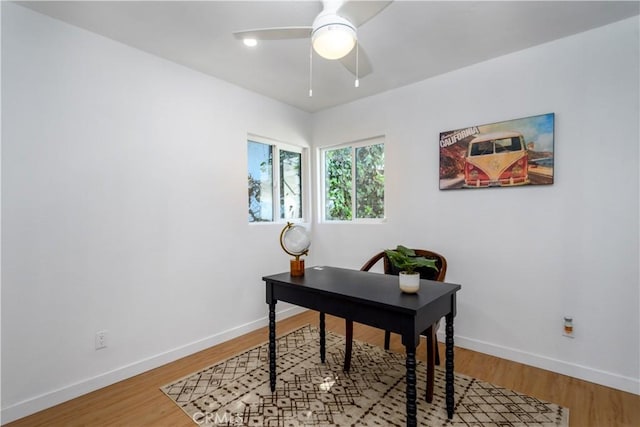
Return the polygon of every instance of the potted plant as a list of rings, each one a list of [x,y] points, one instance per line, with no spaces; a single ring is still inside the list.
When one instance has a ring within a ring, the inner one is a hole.
[[[399,286],[402,291],[406,293],[414,293],[419,290],[420,274],[417,270],[421,268],[431,268],[438,271],[435,260],[416,255],[415,251],[399,244],[396,249],[389,249],[384,252],[391,263],[399,272]]]

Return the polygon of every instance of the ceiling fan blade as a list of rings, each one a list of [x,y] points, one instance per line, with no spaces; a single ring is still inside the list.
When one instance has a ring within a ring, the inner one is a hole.
[[[238,39],[243,39],[252,38],[258,40],[275,40],[290,39],[309,38],[311,35],[312,28],[308,26],[300,27],[290,27],[268,28],[256,29],[234,32],[233,35]]]
[[[339,8],[337,14],[347,19],[357,27],[360,26],[375,16],[388,6],[393,1],[358,1],[350,0],[352,1],[347,1]]]
[[[358,50],[357,55],[358,59],[357,64],[357,77],[362,78],[370,74],[373,70],[371,63],[367,55],[362,47],[359,44],[357,47]],[[356,73],[356,47],[351,52],[344,57],[340,59],[340,61],[346,69],[350,71],[355,77]]]

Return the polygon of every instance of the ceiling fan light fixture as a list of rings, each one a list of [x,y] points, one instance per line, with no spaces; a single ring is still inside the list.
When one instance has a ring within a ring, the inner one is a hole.
[[[339,59],[345,56],[352,50],[355,45],[357,38],[356,32],[354,27],[348,24],[338,23],[327,24],[314,30],[312,36],[312,44],[315,51],[321,56],[327,59],[332,60]]]

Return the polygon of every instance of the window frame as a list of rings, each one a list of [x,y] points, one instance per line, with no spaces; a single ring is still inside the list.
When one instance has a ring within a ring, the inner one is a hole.
[[[249,142],[253,142],[268,145],[272,147],[272,207],[272,215],[274,219],[270,221],[247,221],[249,225],[266,224],[284,224],[288,222],[299,224],[308,222],[307,216],[309,211],[308,206],[307,174],[309,161],[308,160],[308,148],[303,146],[281,141],[271,138],[261,136],[249,133],[246,138],[247,148]],[[281,218],[280,205],[280,184],[281,180],[280,173],[280,151],[286,151],[300,154],[300,176],[301,206],[301,218]],[[247,150],[246,160],[248,164],[249,154]],[[245,203],[248,203],[248,199],[245,199]]]
[[[317,148],[318,168],[318,222],[325,224],[379,224],[387,221],[387,180],[385,172],[384,191],[385,196],[383,204],[384,214],[383,218],[355,218],[357,201],[356,198],[356,158],[355,154],[357,148],[371,146],[381,144],[386,145],[386,139],[384,135],[380,135],[372,137],[358,140],[355,141],[320,147]],[[348,220],[335,220],[326,218],[326,175],[325,152],[339,149],[349,147],[351,151],[352,166],[351,171],[352,192],[351,199],[352,219]],[[386,173],[386,150],[385,152],[385,171]]]

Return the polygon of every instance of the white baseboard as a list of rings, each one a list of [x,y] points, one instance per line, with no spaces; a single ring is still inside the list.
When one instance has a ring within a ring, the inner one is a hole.
[[[168,351],[118,368],[101,374],[34,397],[3,408],[0,413],[0,418],[3,424],[8,423],[83,395],[174,361],[189,355],[229,340],[268,325],[268,318],[264,317],[259,319]],[[302,312],[307,309],[295,306],[277,312],[277,319],[281,320]]]
[[[616,389],[635,394],[640,395],[640,379],[629,377],[584,366],[527,352],[490,343],[465,337],[455,335],[454,338],[455,345],[464,348],[532,366]],[[438,332],[438,340],[444,342],[445,337],[443,332]]]

